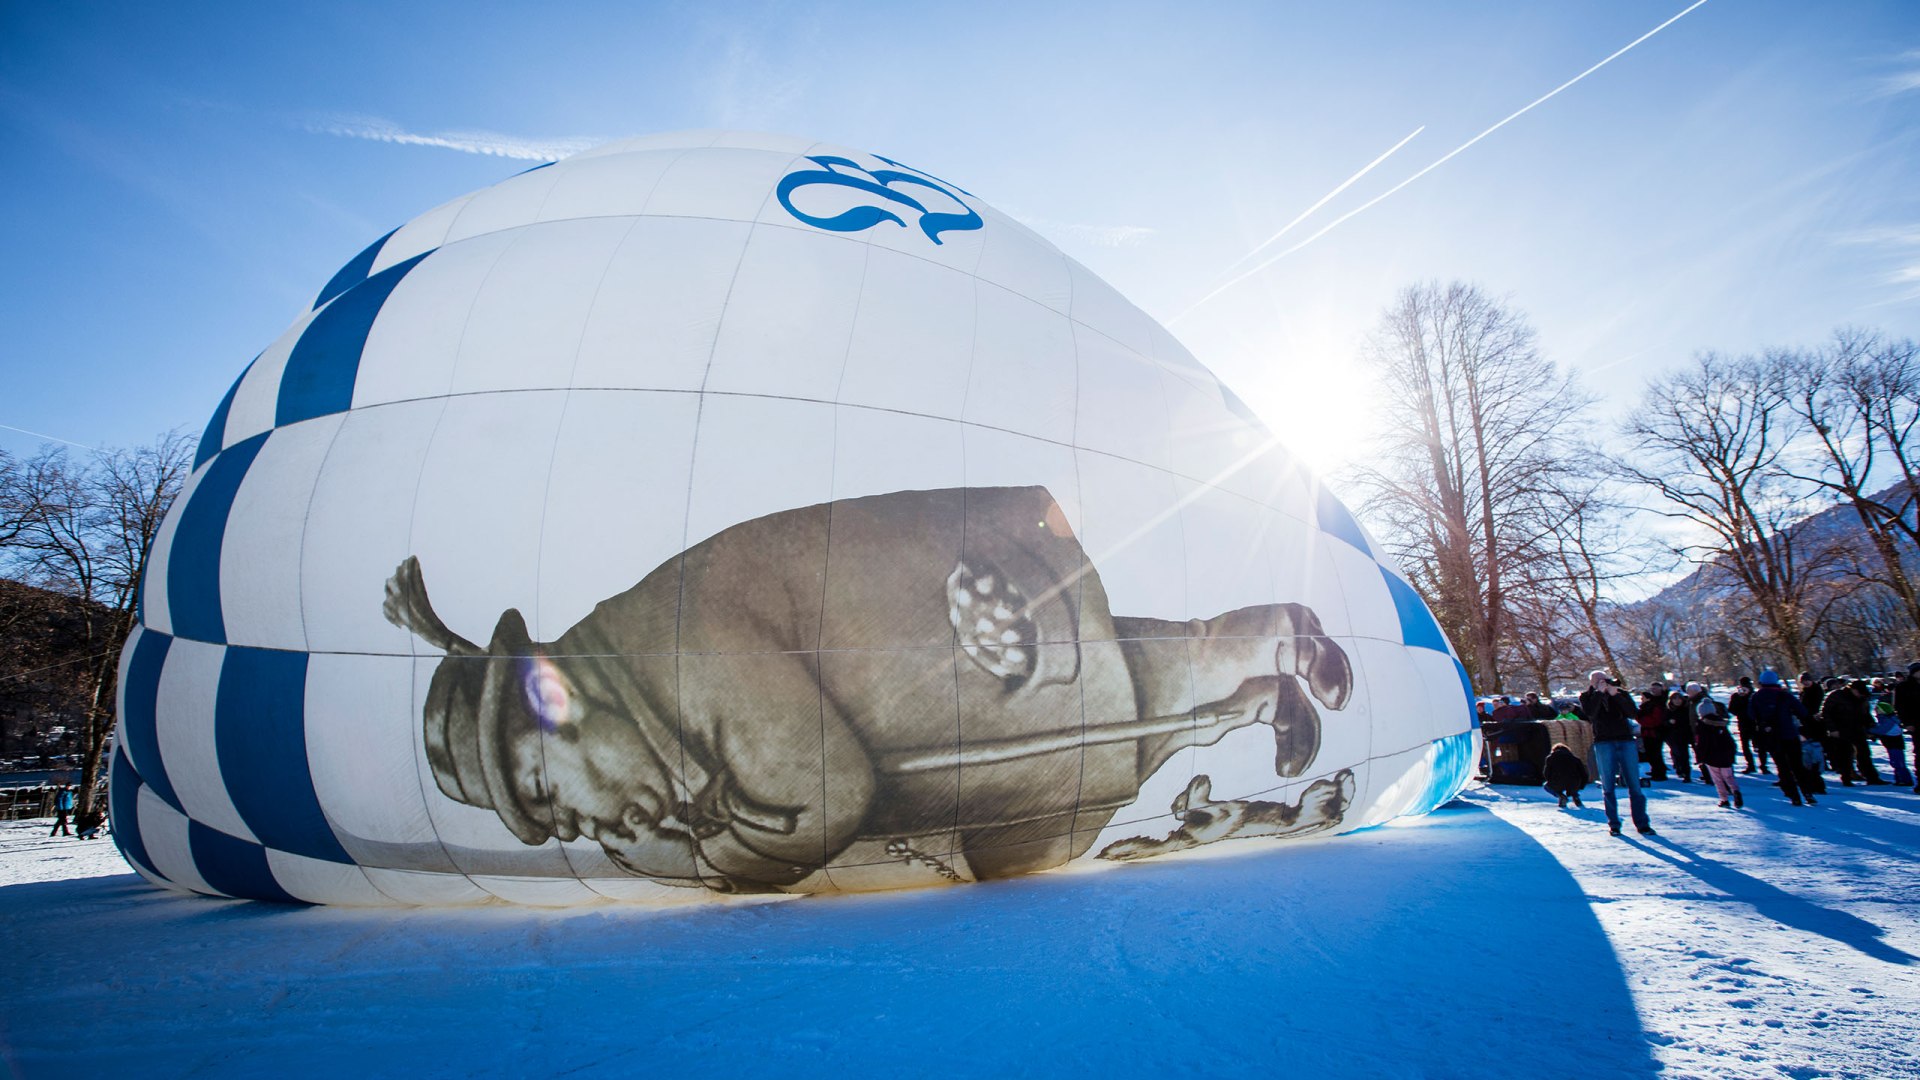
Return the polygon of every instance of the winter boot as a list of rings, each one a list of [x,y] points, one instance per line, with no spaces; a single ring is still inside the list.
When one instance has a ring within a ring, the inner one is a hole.
[[[1739,790],[1734,790],[1732,797],[1733,805],[1736,809],[1745,807],[1742,794]]]
[[[1573,794],[1571,798],[1573,806],[1577,808],[1585,808],[1578,794]]]
[[[1730,804],[1728,800],[1722,798],[1717,805],[1721,808],[1729,808]]]
[[[1568,795],[1563,794],[1558,797],[1558,807],[1562,809],[1566,808],[1568,801]]]

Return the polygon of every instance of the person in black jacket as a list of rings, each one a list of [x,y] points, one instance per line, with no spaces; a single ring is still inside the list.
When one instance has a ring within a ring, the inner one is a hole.
[[[1691,748],[1694,734],[1691,716],[1692,703],[1686,694],[1677,689],[1668,696],[1662,736],[1672,760],[1674,771],[1682,783],[1692,783]]]
[[[1749,704],[1749,715],[1755,724],[1755,737],[1769,746],[1779,767],[1780,787],[1795,806],[1803,805],[1800,781],[1810,776],[1803,763],[1801,726],[1808,718],[1801,701],[1783,686],[1779,674],[1767,668],[1759,677],[1760,686]],[[1805,806],[1816,803],[1813,789],[1804,794]],[[1811,780],[1819,781],[1818,773],[1811,773]]]
[[[1647,798],[1638,785],[1636,774],[1639,752],[1634,731],[1634,709],[1628,695],[1605,670],[1591,672],[1589,688],[1580,695],[1581,711],[1594,730],[1594,751],[1603,792],[1603,803],[1611,835],[1621,835],[1621,823],[1618,813],[1616,787],[1624,785],[1628,791],[1631,817],[1638,831],[1645,836],[1654,834],[1647,811]]]
[[[1758,771],[1763,774],[1770,773],[1768,763],[1770,754],[1765,743],[1754,739],[1751,725],[1748,719],[1748,710],[1754,690],[1752,679],[1742,675],[1738,680],[1738,685],[1729,698],[1727,705],[1738,731],[1740,746],[1746,762],[1745,775],[1753,775],[1756,770],[1756,750],[1758,758]]]
[[[1585,763],[1563,743],[1554,745],[1543,765],[1544,788],[1557,796],[1559,808],[1565,808],[1570,798],[1575,807],[1583,807],[1579,793],[1590,780]]]
[[[1861,778],[1856,769],[1853,741],[1856,731],[1863,743],[1866,726],[1871,725],[1864,697],[1854,695],[1845,681],[1838,678],[1829,678],[1823,687],[1824,695],[1819,712],[1820,739],[1828,766],[1835,770],[1844,786],[1852,786]]]
[[[1695,745],[1702,770],[1710,779],[1720,797],[1719,806],[1743,807],[1744,803],[1733,768],[1736,758],[1736,746],[1729,728],[1730,714],[1708,695],[1701,683],[1688,683],[1687,692],[1693,713]]]
[[[1906,675],[1898,679],[1893,688],[1893,702],[1896,715],[1913,748],[1914,754],[1915,793],[1920,795],[1920,661],[1910,664]]]
[[[1803,708],[1809,717],[1817,717],[1824,702],[1826,691],[1810,672],[1802,672],[1799,677],[1799,697]]]
[[[1872,703],[1869,685],[1865,680],[1856,679],[1831,693],[1830,700],[1839,699],[1841,703],[1832,722],[1834,738],[1838,747],[1842,774],[1856,776],[1870,786],[1885,786],[1888,782],[1880,776],[1873,762],[1869,742],[1869,733],[1873,725]]]

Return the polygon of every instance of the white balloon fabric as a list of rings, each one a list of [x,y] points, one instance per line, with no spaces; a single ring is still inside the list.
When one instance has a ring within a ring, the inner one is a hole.
[[[622,141],[529,171],[430,211],[372,244],[326,284],[313,308],[250,364],[212,416],[186,488],[157,538],[122,667],[110,804],[115,842],[152,882],[212,895],[340,904],[571,903],[739,892],[863,890],[974,881],[1095,859],[1119,862],[1230,839],[1351,831],[1435,808],[1462,788],[1479,749],[1466,675],[1423,602],[1352,516],[1164,329],[1051,244],[957,185],[881,156],[777,136],[702,131]]]

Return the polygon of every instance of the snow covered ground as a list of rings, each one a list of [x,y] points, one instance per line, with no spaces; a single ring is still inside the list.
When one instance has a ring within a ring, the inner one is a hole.
[[[1244,842],[1241,851],[927,892],[675,908],[372,910],[290,908],[161,894],[124,870],[109,841],[46,840],[44,823],[8,823],[0,833],[0,1057],[15,1075],[298,1076],[359,1072],[462,1076],[720,1074],[757,1066],[798,1077],[938,1074],[1451,1077],[1523,1076],[1920,1077],[1920,855],[1920,796],[1890,788],[1835,790],[1819,807],[1795,810],[1765,785],[1748,783],[1749,810],[1721,811],[1698,786],[1659,785],[1652,800],[1658,838],[1607,838],[1598,808],[1562,812],[1540,791],[1487,788],[1422,821],[1322,841]]]

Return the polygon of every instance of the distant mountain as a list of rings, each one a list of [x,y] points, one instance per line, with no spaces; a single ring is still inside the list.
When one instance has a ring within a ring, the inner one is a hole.
[[[1856,512],[1850,504],[1838,503],[1827,507],[1789,526],[1787,531],[1800,551],[1810,552],[1838,545],[1850,546],[1859,557],[1877,565],[1878,555],[1874,550]],[[1719,600],[1737,597],[1741,587],[1728,576],[1716,572],[1715,564],[1697,567],[1685,577],[1646,599],[1622,606],[1624,610],[1659,603],[1696,603],[1702,600]],[[1920,572],[1920,552],[1910,549],[1903,553],[1903,560]],[[1886,502],[1894,497],[1899,485],[1892,485],[1873,496],[1876,501]]]

